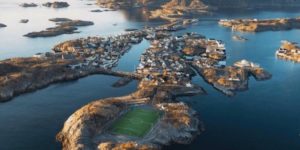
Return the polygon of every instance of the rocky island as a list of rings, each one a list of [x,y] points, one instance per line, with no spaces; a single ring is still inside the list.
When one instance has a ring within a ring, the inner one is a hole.
[[[21,18],[20,23],[28,23],[30,21],[27,19],[22,19]]]
[[[64,34],[71,34],[76,33],[78,29],[77,27],[87,26],[94,25],[94,23],[90,21],[74,20],[73,20],[66,18],[54,18],[52,19],[48,19],[51,21],[56,22],[56,24],[57,26],[50,28],[48,28],[45,30],[37,32],[32,32],[25,35],[24,36],[32,38],[41,37],[49,37],[56,36]]]
[[[54,1],[56,2],[49,2],[42,4],[43,6],[51,8],[64,8],[69,7],[69,4],[66,2],[60,2]]]
[[[281,46],[276,52],[276,56],[281,59],[292,61],[298,63],[300,62],[300,47],[296,44],[298,43],[295,43],[287,41],[282,41],[282,45]]]
[[[0,23],[0,28],[2,28],[7,27],[5,24]]]
[[[99,9],[93,9],[95,10],[91,10],[91,12],[98,13],[103,11]]]
[[[244,42],[248,40],[248,39],[242,36],[237,35],[233,35],[232,38],[233,40],[238,41]]]
[[[38,5],[34,3],[24,3],[20,4],[20,6],[25,8],[30,7],[37,7]]]
[[[49,21],[56,22],[56,23],[61,22],[65,22],[72,21],[72,19],[66,18],[50,18]]]
[[[295,29],[299,29],[300,27],[300,18],[279,18],[277,19],[266,19],[262,20],[256,19],[234,19],[230,20],[224,19],[220,20],[219,23],[222,26],[227,27],[232,29],[232,31],[249,32],[254,32],[273,31],[278,31]]]
[[[176,101],[170,92],[165,90],[168,88],[176,88],[176,85],[163,85],[157,86],[154,81],[149,81],[144,79],[140,82],[138,91],[127,96],[103,99],[92,102],[74,113],[66,122],[61,132],[57,135],[57,139],[61,141],[65,150],[70,149],[76,150],[83,149],[152,149],[160,149],[164,146],[172,143],[189,144],[197,135],[201,133],[203,129],[195,111],[187,106],[186,104]],[[134,119],[138,122],[132,124],[123,120],[123,118]],[[156,114],[155,119],[149,120],[151,114]],[[129,125],[127,129],[122,128],[128,124]]]

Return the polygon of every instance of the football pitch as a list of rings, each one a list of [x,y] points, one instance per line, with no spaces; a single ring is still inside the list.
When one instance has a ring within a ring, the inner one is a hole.
[[[112,130],[111,128],[112,133],[117,134],[132,136],[138,137],[142,137],[148,133],[151,129],[152,127],[157,121],[160,116],[160,112],[156,111],[157,110],[147,109],[136,108],[131,110],[122,116],[112,125]]]

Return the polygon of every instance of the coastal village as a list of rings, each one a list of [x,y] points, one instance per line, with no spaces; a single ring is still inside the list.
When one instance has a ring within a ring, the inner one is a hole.
[[[257,80],[265,80],[271,78],[270,74],[258,65],[245,60],[236,63],[232,66],[226,66],[226,47],[224,41],[209,38],[197,33],[187,33],[175,36],[171,33],[188,25],[179,22],[168,26],[149,27],[141,30],[134,30],[115,36],[82,38],[63,42],[53,47],[53,52],[39,53],[26,60],[42,64],[33,69],[31,65],[25,67],[27,74],[17,70],[18,77],[11,78],[8,71],[1,73],[4,81],[0,93],[2,99],[8,99],[18,94],[37,89],[58,81],[67,80],[73,80],[91,74],[105,74],[135,79],[139,80],[137,91],[127,96],[96,101],[88,105],[87,107],[95,107],[98,114],[87,114],[77,116],[78,112],[73,115],[66,122],[62,131],[57,135],[57,139],[62,142],[64,149],[80,149],[79,144],[86,148],[96,149],[94,145],[78,140],[84,137],[91,137],[84,140],[89,141],[96,141],[98,148],[108,147],[113,148],[123,148],[127,146],[134,148],[146,147],[156,149],[173,142],[189,144],[201,131],[200,122],[195,112],[185,104],[175,100],[177,96],[187,96],[206,93],[204,89],[192,83],[192,78],[198,74],[204,78],[212,86],[228,96],[233,96],[236,91],[247,90],[249,77],[252,74]],[[141,43],[142,40],[148,40],[151,44],[140,57],[140,63],[134,72],[125,72],[113,70],[122,56],[131,49],[132,45]],[[133,131],[124,127],[131,122],[124,123],[125,118],[147,121],[138,116],[132,115],[132,111],[146,111],[146,115],[153,119],[148,120],[149,125],[134,124],[141,130]],[[47,75],[47,80],[39,80],[32,84],[25,84],[36,78],[43,78],[39,75],[45,76],[37,71],[43,69]],[[89,125],[92,118],[99,121],[99,126],[93,127]],[[1,68],[10,63],[14,63],[13,59],[0,63]],[[14,80],[19,80],[19,84],[12,84]],[[86,106],[78,113],[86,112]],[[89,128],[88,132],[82,132],[84,128]],[[76,135],[69,135],[71,129]],[[109,113],[108,109],[114,110],[114,113]],[[21,58],[18,62],[25,62]],[[95,136],[89,136],[95,132]],[[97,115],[103,116],[98,119]],[[13,70],[11,68],[2,70]],[[191,23],[195,21],[187,21]]]
[[[206,93],[199,85],[192,84],[191,78],[199,73],[208,83],[228,96],[233,96],[236,91],[246,90],[248,87],[248,79],[251,74],[258,80],[266,80],[271,78],[271,75],[257,64],[244,60],[238,62],[231,66],[227,66],[226,61],[226,50],[224,42],[214,39],[206,39],[203,35],[196,33],[187,33],[183,35],[173,36],[170,32],[158,27],[156,28],[146,28],[143,30],[132,31],[118,36],[102,38],[98,37],[91,37],[69,41],[59,44],[52,49],[57,53],[71,53],[77,58],[82,61],[71,66],[72,69],[79,69],[90,65],[94,67],[106,67],[108,62],[109,66],[105,69],[110,69],[114,66],[113,63],[124,53],[130,49],[130,45],[134,43],[139,43],[143,40],[149,40],[151,44],[149,48],[141,55],[139,64],[135,72],[140,78],[140,80],[137,91],[127,96],[99,100],[87,105],[73,114],[65,124],[61,132],[57,135],[57,139],[62,142],[64,149],[79,149],[78,144],[74,145],[71,143],[78,143],[86,148],[94,149],[95,146],[99,149],[127,148],[142,149],[140,148],[153,149],[159,149],[164,145],[168,145],[171,141],[181,143],[189,143],[201,130],[196,128],[200,126],[199,121],[194,115],[194,111],[189,108],[185,104],[176,102],[176,96],[186,96]],[[156,113],[163,114],[149,122],[136,116],[135,111],[147,111],[147,116]],[[91,137],[93,131],[99,130],[98,127],[92,127],[89,122],[94,118],[100,122],[101,130],[95,135]],[[79,114],[86,111],[90,107],[96,108],[97,114],[87,114],[89,119]],[[126,122],[127,119],[136,119],[143,122],[143,125],[136,123]],[[72,137],[69,133],[70,129],[74,133],[76,133],[76,137]],[[93,145],[84,141],[96,141],[97,145]],[[82,132],[82,128],[89,128],[89,132]],[[82,141],[77,141],[81,137],[89,137]],[[139,130],[133,131],[132,126],[136,126]],[[97,115],[103,116],[97,119]],[[132,124],[126,128],[127,124]],[[87,66],[81,63],[87,63]],[[170,110],[177,110],[173,112]]]
[[[171,83],[179,84],[182,80],[184,84],[182,85],[191,86],[191,83],[187,82],[185,78],[189,79],[193,75],[194,71],[191,67],[192,66],[211,84],[218,89],[222,89],[223,93],[229,96],[233,96],[233,93],[227,91],[238,91],[242,89],[247,89],[248,76],[253,74],[256,78],[261,80],[270,78],[272,76],[266,72],[258,65],[253,65],[254,63],[244,60],[238,65],[231,67],[226,67],[226,50],[225,45],[221,40],[209,39],[205,39],[205,37],[196,33],[188,33],[184,35],[176,36],[172,36],[168,31],[162,30],[161,26],[156,28],[149,28],[139,31],[132,31],[118,36],[105,38],[95,37],[90,37],[86,39],[80,39],[69,41],[59,44],[53,48],[54,53],[63,57],[75,58],[80,61],[74,64],[69,65],[70,68],[75,69],[79,69],[85,67],[100,67],[106,69],[110,69],[115,66],[116,66],[120,57],[131,48],[131,44],[136,44],[141,42],[144,38],[151,41],[151,46],[141,55],[140,63],[137,68],[136,73],[149,79],[153,79],[155,78],[160,82],[167,82],[166,79]],[[214,77],[217,73],[220,77]]]
[[[192,82],[193,77],[198,76],[202,77],[205,82],[223,94],[229,97],[248,89],[249,78],[253,77],[258,81],[270,80],[273,76],[257,63],[243,59],[231,64],[226,63],[227,51],[225,42],[218,39],[208,38],[199,33],[189,32],[174,35],[174,32],[184,29],[200,21],[195,18],[182,18],[195,13],[205,13],[208,7],[199,1],[193,1],[188,5],[183,1],[181,7],[169,9],[180,2],[173,0],[165,5],[160,9],[151,12],[153,18],[161,18],[169,21],[168,23],[154,27],[147,27],[140,29],[126,29],[125,32],[117,35],[88,37],[65,41],[54,46],[51,52],[39,53],[27,58],[11,58],[0,62],[0,102],[8,101],[17,95],[40,89],[53,83],[74,80],[93,74],[102,74],[120,77],[123,81],[127,79],[139,81],[136,91],[124,96],[101,99],[92,102],[81,108],[70,116],[56,137],[62,144],[64,150],[97,149],[101,150],[116,149],[160,149],[173,143],[184,144],[189,144],[204,130],[196,111],[185,103],[178,100],[179,96],[191,96],[208,93],[201,86]],[[219,25],[233,29],[231,31],[254,32],[259,32],[271,30],[287,30],[300,27],[299,18],[292,19],[280,19],[268,20],[248,19],[220,20]],[[32,38],[39,37],[48,37],[77,32],[77,27],[93,25],[91,21],[74,20],[66,18],[53,18],[48,21],[56,22],[56,26],[42,31],[29,33],[23,36]],[[120,60],[135,45],[139,44],[145,39],[151,44],[140,56],[139,63],[133,72],[128,72],[116,70]],[[281,47],[275,52],[278,58],[290,60],[296,62],[300,62],[300,48],[296,43],[283,41]],[[69,7],[69,3],[55,2],[42,4],[46,7],[57,8]],[[100,0],[100,5],[115,9],[128,4],[124,2],[113,6],[111,1],[106,3]],[[233,39],[239,41],[246,41],[247,39],[234,34]],[[38,7],[33,3],[23,3],[21,7]],[[135,7],[141,7],[144,3],[136,3]],[[0,27],[7,27],[3,23]],[[101,12],[100,9],[93,12]]]

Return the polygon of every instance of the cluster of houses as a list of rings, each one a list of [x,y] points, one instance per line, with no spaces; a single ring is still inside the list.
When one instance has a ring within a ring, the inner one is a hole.
[[[195,33],[189,33],[182,35],[174,36],[167,33],[169,32],[157,31],[148,34],[147,39],[151,41],[151,46],[141,55],[139,67],[138,65],[137,69],[137,73],[143,74],[145,76],[150,79],[157,78],[161,82],[175,84],[181,84],[187,86],[191,86],[190,81],[191,69],[189,64],[195,61],[199,61],[202,63],[206,62],[206,65],[226,65],[224,59],[226,55],[225,45],[222,41],[213,39],[205,39],[205,37],[199,34]],[[151,38],[149,36],[150,34]]]
[[[300,62],[300,48],[297,44],[297,43],[290,42],[288,41],[282,41],[282,45],[281,46],[276,52],[276,56],[279,58],[280,58],[293,61],[296,62]]]
[[[179,51],[173,50],[174,46],[170,46],[173,44],[167,42],[167,43],[163,44],[163,42],[156,40],[155,39],[152,43],[151,47],[146,50],[146,52],[141,55],[139,67],[138,65],[137,69],[137,73],[142,74],[148,79],[151,80],[156,79],[163,83],[189,85],[190,75],[188,71],[189,68],[185,62],[183,58],[181,58],[178,52]]]
[[[198,63],[203,67],[218,67],[226,65],[225,59],[226,55],[225,45],[222,41],[214,39],[207,39],[202,35],[195,33],[187,33],[183,35],[174,36],[168,31],[163,31],[156,28],[148,28],[146,29],[129,32],[115,36],[101,37],[94,37],[82,38],[61,43],[54,47],[52,52],[35,54],[34,57],[41,58],[49,58],[73,60],[71,64],[68,67],[72,69],[81,69],[98,68],[110,69],[115,66],[116,66],[120,57],[130,49],[132,45],[140,43],[144,38],[150,41],[151,45],[141,56],[139,65],[136,70],[137,73],[141,74],[145,77],[150,80],[156,79],[160,82],[166,83],[183,85],[188,87],[192,86],[190,82],[192,69],[191,69],[190,64],[194,62]]]
[[[182,51],[183,53],[184,58],[188,61],[193,61],[191,62],[195,63],[203,68],[218,67],[225,67],[226,65],[226,50],[225,45],[223,41],[214,39],[196,38],[189,38],[185,40],[187,45],[186,46]]]
[[[133,31],[135,32],[130,32],[122,34],[116,36],[100,37],[94,37],[82,38],[74,40],[64,42],[59,44],[53,48],[53,52],[39,53],[33,56],[39,58],[50,58],[63,59],[74,60],[73,63],[68,66],[72,69],[78,69],[92,67],[100,67],[106,69],[110,69],[115,66],[116,66],[120,57],[130,49],[133,44],[137,44],[141,42],[144,36],[144,31]]]

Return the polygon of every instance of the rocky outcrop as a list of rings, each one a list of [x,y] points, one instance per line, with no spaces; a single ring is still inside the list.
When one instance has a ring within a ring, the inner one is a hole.
[[[7,27],[5,24],[0,23],[0,28],[2,28]]]
[[[95,24],[91,21],[74,20],[70,21],[68,21],[58,22],[57,25],[60,26],[64,27],[69,26],[75,27],[86,26],[94,25]]]
[[[27,19],[22,19],[21,18],[20,23],[28,23],[30,21]]]
[[[56,22],[65,22],[72,21],[72,19],[66,18],[53,18],[49,19],[49,21]]]
[[[26,7],[24,8],[31,7],[37,7],[38,5],[34,3],[23,3],[19,5],[22,7]]]
[[[79,28],[67,26],[65,27],[57,26],[59,27],[48,28],[45,30],[37,32],[32,32],[25,35],[24,36],[32,38],[41,37],[49,37],[56,36],[64,34],[71,34],[76,33],[75,31]]]
[[[24,36],[32,38],[41,37],[49,37],[56,36],[64,34],[71,34],[76,33],[78,29],[77,27],[83,26],[87,26],[94,25],[94,23],[90,21],[74,20],[69,21],[69,19],[65,18],[54,18],[49,20],[56,22],[57,26],[52,28],[48,28],[45,30],[37,32],[32,32],[25,35]]]
[[[233,35],[232,38],[233,40],[238,41],[242,41],[243,42],[248,40],[248,39],[242,36],[238,35]]]
[[[46,86],[54,82],[64,81],[69,80],[77,79],[93,72],[89,70],[77,72],[67,68],[67,65],[72,63],[71,61],[63,60],[50,60],[35,58],[14,58],[6,60],[0,62],[0,90],[0,102],[8,100],[12,98],[13,96],[30,91],[32,91]]]
[[[66,2],[49,2],[42,4],[43,6],[51,8],[64,8],[69,7],[69,4]]]
[[[91,12],[96,12],[94,13],[98,12],[102,12],[102,10],[98,9],[94,9],[96,10],[91,10]]]

